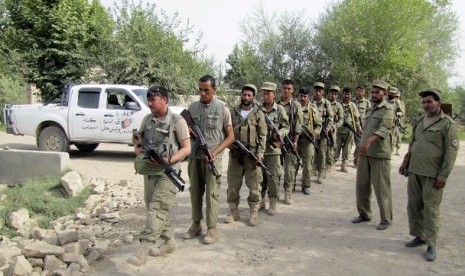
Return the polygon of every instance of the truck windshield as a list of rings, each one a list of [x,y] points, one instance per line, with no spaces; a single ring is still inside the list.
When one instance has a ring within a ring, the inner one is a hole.
[[[147,90],[149,89],[144,88],[142,89],[134,89],[132,90],[137,97],[148,107],[147,96]]]

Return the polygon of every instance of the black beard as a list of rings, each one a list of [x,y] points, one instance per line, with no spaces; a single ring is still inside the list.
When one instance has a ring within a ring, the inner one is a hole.
[[[391,100],[395,99],[394,98],[394,95],[388,95],[388,99]]]
[[[248,100],[241,99],[241,104],[245,106],[248,106],[252,104],[252,101],[248,101]]]

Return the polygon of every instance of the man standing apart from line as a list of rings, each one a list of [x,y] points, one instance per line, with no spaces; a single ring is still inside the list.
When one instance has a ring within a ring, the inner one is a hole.
[[[190,192],[192,208],[192,224],[188,231],[183,235],[183,239],[190,239],[202,233],[201,221],[203,218],[202,208],[203,204],[203,195],[206,194],[206,218],[207,232],[202,241],[205,244],[210,244],[215,242],[218,236],[217,231],[217,225],[219,209],[219,194],[221,178],[216,178],[214,174],[210,171],[206,161],[206,157],[199,146],[199,141],[194,140],[188,162],[188,171],[190,182]],[[210,75],[206,75],[199,79],[198,87],[200,96],[200,100],[191,104],[188,109],[193,119],[195,125],[198,125],[203,134],[218,172],[221,172],[222,158],[223,150],[231,145],[234,140],[234,135],[230,112],[226,105],[222,102],[215,98],[216,88],[216,80]]]
[[[357,207],[359,216],[352,220],[352,223],[359,223],[371,220],[371,206],[370,202],[372,190],[372,185],[374,190],[380,211],[381,222],[377,225],[377,230],[385,230],[392,224],[392,196],[390,178],[390,162],[392,149],[391,140],[391,135],[394,122],[394,112],[393,107],[384,99],[387,93],[388,85],[385,81],[373,81],[371,91],[373,106],[366,114],[366,123],[364,132],[361,138],[358,156],[355,157],[354,162],[357,166],[356,185],[356,189]]]
[[[261,192],[262,198],[260,206],[260,210],[264,210],[266,208],[265,203],[265,196],[267,192],[270,199],[270,204],[267,212],[270,216],[275,215],[277,208],[276,204],[279,196],[279,181],[281,174],[282,167],[280,163],[281,147],[283,146],[278,142],[279,138],[283,139],[289,132],[289,122],[284,108],[275,102],[277,84],[270,82],[263,82],[261,87],[262,91],[262,98],[263,104],[260,108],[270,120],[272,125],[277,129],[277,133],[274,134],[267,122],[268,131],[267,138],[266,147],[264,155],[264,164],[272,175],[271,177],[263,171],[262,191]]]
[[[357,85],[356,96],[354,102],[357,107],[360,116],[359,121],[362,131],[363,131],[365,125],[365,121],[366,113],[371,107],[371,101],[365,98],[365,94],[366,90],[365,86],[361,85],[359,85],[358,87]],[[354,157],[356,156],[358,151],[359,145],[358,143],[355,143],[356,147],[355,146]]]
[[[455,163],[459,146],[457,125],[454,120],[441,111],[441,91],[432,87],[419,93],[422,98],[423,109],[427,113],[414,121],[413,132],[408,151],[399,169],[399,173],[404,175],[408,174],[408,213],[410,233],[415,238],[404,245],[408,247],[415,247],[428,244],[425,256],[426,261],[434,261],[436,257],[436,248],[438,235],[440,227],[440,206],[445,185]]]
[[[314,101],[314,105],[317,107],[320,116],[322,120],[322,128],[319,141],[319,147],[315,153],[315,160],[316,170],[318,174],[316,183],[322,184],[323,180],[326,176],[326,156],[328,144],[328,137],[332,128],[333,123],[334,115],[331,105],[329,101],[323,97],[324,93],[324,84],[321,82],[316,82],[314,85],[314,93],[313,97]]]
[[[317,143],[321,130],[321,119],[318,110],[314,104],[310,102],[309,96],[310,92],[309,88],[305,87],[299,88],[298,97],[299,103],[301,104],[303,113],[302,128],[301,134],[299,138],[298,147],[299,153],[302,159],[303,166],[302,173],[302,192],[306,195],[310,194],[311,181],[313,160],[315,152],[315,145],[311,142]]]
[[[337,146],[335,154],[336,160],[342,152],[342,158],[341,171],[347,173],[348,173],[347,166],[347,162],[352,148],[352,144],[354,140],[354,133],[350,130],[349,125],[359,134],[363,133],[360,126],[359,113],[355,104],[351,100],[351,96],[352,96],[350,87],[345,87],[343,90],[342,98],[343,116],[342,120],[343,122],[342,126],[339,127],[337,131]]]
[[[177,247],[174,238],[174,232],[169,220],[169,210],[176,200],[177,188],[164,173],[164,168],[155,161],[147,161],[147,165],[149,172],[144,172],[144,197],[147,210],[147,215],[146,224],[140,235],[140,240],[141,244],[136,254],[128,258],[128,263],[136,266],[145,265],[148,253],[153,256],[161,256],[176,251]],[[168,108],[169,94],[168,90],[162,86],[153,86],[148,89],[147,94],[148,105],[152,113],[145,116],[137,133],[133,141],[134,147],[134,151],[138,157],[140,162],[144,162],[143,158],[148,158],[144,154],[144,150],[141,143],[147,143],[155,146],[155,150],[162,155],[171,164],[179,170],[179,163],[190,153],[191,147],[189,136],[189,130],[186,121],[180,116],[174,113]],[[157,250],[150,250],[150,246],[154,244],[161,237],[164,241]]]
[[[302,108],[299,102],[293,99],[293,94],[295,90],[294,83],[290,80],[285,80],[282,84],[282,93],[281,98],[278,104],[284,107],[289,120],[289,124],[290,130],[288,136],[298,154],[298,139],[301,131],[302,113]],[[285,152],[284,163],[284,187],[285,195],[284,200],[285,204],[290,205],[293,203],[292,196],[291,196],[293,187],[296,185],[296,175],[299,168],[299,164],[295,155],[291,152]]]
[[[335,151],[337,146],[337,129],[342,126],[343,122],[344,111],[342,106],[340,102],[338,101],[338,97],[340,92],[340,88],[336,85],[331,85],[329,93],[328,100],[331,104],[332,110],[334,115],[333,120],[333,124],[331,130],[331,135],[333,139],[333,144],[327,147],[326,168],[327,173],[332,171],[337,160],[338,156],[335,155]]]
[[[232,145],[229,155],[228,171],[227,180],[228,184],[227,195],[227,201],[229,205],[229,213],[225,219],[225,223],[231,223],[240,219],[240,215],[238,207],[240,199],[240,191],[243,179],[249,189],[249,195],[247,199],[250,209],[250,216],[248,222],[249,226],[256,226],[258,223],[258,211],[261,198],[260,189],[260,184],[262,181],[262,175],[261,168],[242,151],[238,148]],[[259,161],[263,161],[266,143],[267,128],[264,115],[260,109],[255,103],[256,92],[257,90],[255,86],[251,84],[245,84],[242,89],[240,104],[230,110],[234,132],[235,139],[240,142],[257,157]]]

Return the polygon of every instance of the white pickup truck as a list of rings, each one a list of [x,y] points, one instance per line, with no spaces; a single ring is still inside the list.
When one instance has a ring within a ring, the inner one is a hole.
[[[28,135],[35,136],[38,148],[47,151],[69,151],[71,143],[75,145],[80,151],[90,152],[96,149],[100,143],[122,143],[131,144],[132,130],[139,128],[143,117],[150,112],[146,98],[147,88],[139,86],[127,85],[95,84],[69,84],[62,89],[54,97],[43,104],[7,106],[4,110],[4,117],[7,133],[17,135]],[[179,113],[182,108],[176,107],[169,107],[175,112]]]

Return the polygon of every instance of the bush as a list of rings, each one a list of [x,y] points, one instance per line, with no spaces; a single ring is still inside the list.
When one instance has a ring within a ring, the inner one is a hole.
[[[27,209],[32,219],[37,219],[40,227],[45,228],[49,228],[50,222],[64,216],[72,214],[80,207],[84,206],[85,202],[91,193],[90,189],[86,189],[77,196],[72,198],[68,198],[64,189],[61,185],[59,179],[37,179],[26,181],[23,187],[17,186],[0,190],[1,197],[4,197],[0,211],[0,225],[5,225],[0,231],[0,233],[11,237],[15,232],[7,226],[7,220],[10,213],[21,208]]]

